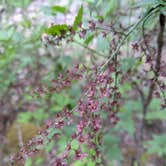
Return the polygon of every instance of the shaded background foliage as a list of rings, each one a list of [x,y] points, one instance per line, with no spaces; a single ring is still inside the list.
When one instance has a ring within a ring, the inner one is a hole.
[[[18,123],[29,124],[22,127],[25,129],[25,139],[27,142],[30,134],[26,135],[31,131],[41,127],[46,120],[53,117],[65,107],[72,109],[76,104],[77,100],[81,94],[81,85],[74,83],[72,88],[60,93],[44,93],[40,96],[43,87],[50,87],[52,84],[51,80],[56,78],[59,73],[65,73],[66,69],[71,69],[73,65],[80,63],[89,66],[100,66],[102,61],[106,61],[112,53],[116,50],[118,42],[128,31],[149,9],[154,8],[159,4],[163,5],[160,10],[165,15],[165,2],[161,0],[143,1],[127,0],[123,1],[117,0],[106,0],[66,1],[35,1],[25,0],[21,1],[11,0],[5,0],[1,2],[0,17],[1,21],[0,38],[0,133],[1,141],[2,141],[0,154],[1,158],[1,165],[5,165],[8,161],[14,149],[19,150],[17,137],[17,129],[9,128]],[[101,149],[105,163],[105,165],[138,165],[136,157],[140,146],[136,140],[139,138],[143,103],[140,91],[148,95],[148,89],[154,76],[153,66],[157,52],[157,46],[156,42],[159,31],[159,23],[158,16],[160,15],[155,13],[149,16],[147,20],[136,29],[132,33],[121,47],[120,53],[118,57],[119,82],[118,87],[121,93],[120,107],[118,111],[119,122],[115,125],[106,126],[109,130],[103,136],[103,145]],[[146,150],[143,151],[141,158],[142,165],[164,165],[164,157],[166,153],[165,133],[166,129],[165,118],[166,120],[165,99],[165,46],[164,44],[162,55],[160,71],[158,79],[159,83],[154,90],[152,98],[145,118],[147,123],[144,127],[143,138],[143,144]],[[90,27],[86,32],[82,30],[75,35],[72,42],[60,41],[60,45],[51,38],[48,43],[45,35],[45,29],[55,24],[63,24],[72,26],[73,23],[81,4],[83,4],[83,17],[82,21],[83,27]],[[58,142],[59,151],[63,151],[68,140],[74,129],[65,127],[63,137]],[[82,161],[70,161],[72,165],[95,165],[94,161],[86,159]],[[55,143],[51,142],[45,151],[48,152],[54,147]],[[42,165],[41,157],[36,158],[35,165]],[[27,159],[26,165],[33,165],[31,159]],[[77,142],[72,142],[73,149],[77,149]],[[6,144],[5,149],[2,144]]]

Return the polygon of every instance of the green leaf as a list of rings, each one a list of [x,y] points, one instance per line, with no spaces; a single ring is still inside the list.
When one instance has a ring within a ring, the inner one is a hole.
[[[156,98],[152,99],[152,100],[149,107],[151,109],[149,110],[156,111],[160,111],[160,107],[162,103],[161,99]]]
[[[27,19],[23,19],[25,20],[21,21],[21,25],[25,28],[30,28],[31,26],[31,21]]]
[[[119,141],[118,137],[114,136],[111,135],[111,134],[107,134],[103,136],[104,153],[104,154],[108,154],[105,156],[109,159],[114,160],[120,160],[121,156],[120,147],[119,149],[118,143],[119,145]]]
[[[148,153],[151,154],[159,154],[157,155],[161,156],[166,154],[166,144],[165,137],[166,139],[166,134],[161,134],[163,135],[155,135],[153,136],[153,140],[147,141],[146,141],[144,145],[149,147],[151,147],[146,149],[148,149]]]
[[[91,156],[95,156],[96,155],[96,151],[94,149],[90,149],[89,152]]]
[[[72,58],[69,56],[63,56],[59,58],[58,62],[64,66],[64,67],[69,66],[72,62]]]
[[[4,30],[0,30],[0,41],[6,41],[11,40],[9,39],[13,36],[14,32],[14,28],[12,27],[10,27]]]
[[[133,113],[134,111],[138,111],[139,112],[141,110],[142,106],[140,102],[138,101],[128,101],[124,103],[123,106],[118,114],[118,115],[121,120],[116,126],[117,127],[115,127],[117,131],[122,130],[126,131],[127,132],[131,135],[133,135],[133,134],[135,131],[134,123],[133,118]]]
[[[42,165],[42,163],[44,159],[42,157],[38,157],[35,161],[35,165]]]
[[[19,113],[18,116],[17,121],[20,123],[27,123],[31,120],[32,116],[32,113],[30,112],[21,112],[23,113]]]
[[[129,70],[131,70],[136,67],[137,63],[136,59],[132,57],[130,57],[122,59],[120,63],[120,67],[122,71],[127,72]]]
[[[13,6],[16,7],[27,7],[31,2],[31,0],[20,0],[22,1],[16,0],[9,0],[8,3],[8,4]]]
[[[45,33],[49,34],[50,35],[57,35],[66,34],[69,30],[69,29],[68,25],[64,24],[60,25],[54,25],[49,28],[45,29]]]
[[[92,34],[88,36],[84,42],[87,46],[93,39],[94,37],[94,34]]]
[[[61,138],[59,142],[58,140],[58,149],[60,153],[64,152],[64,151],[66,148],[67,142],[67,138],[65,137],[66,135],[62,137]]]
[[[63,6],[52,6],[51,9],[52,14],[53,13],[58,13],[56,12],[62,13],[66,13],[67,9]]]
[[[79,146],[79,145],[77,140],[73,140],[71,143],[71,148],[75,150],[77,150]]]
[[[108,17],[109,15],[115,11],[116,11],[118,4],[118,0],[110,0],[108,4],[106,6],[104,10],[104,17]]]
[[[142,0],[140,1],[135,5],[140,7],[141,6],[152,6],[160,3],[159,2],[158,0]]]
[[[27,158],[25,164],[25,166],[32,166],[32,159],[31,158]]]
[[[75,18],[73,25],[73,27],[72,27],[74,31],[76,31],[78,27],[78,25],[82,22],[83,10],[83,6],[81,6],[78,12],[76,17]]]
[[[102,51],[100,52],[108,53],[109,44],[110,44],[108,40],[107,39],[100,36],[96,39],[98,39],[97,42],[97,51]]]
[[[47,143],[47,146],[45,146],[45,149],[47,153],[51,151],[53,148],[55,144],[55,142],[53,141],[51,141]]]
[[[166,109],[164,110],[149,112],[147,113],[146,118],[148,120],[156,120],[157,119],[162,120],[166,120]]]
[[[73,166],[84,166],[84,162],[80,161],[81,160],[76,160],[73,164]]]
[[[50,7],[43,7],[42,10],[43,10],[45,14],[52,15],[57,15],[55,14],[59,13],[65,14],[67,12],[67,8],[63,6],[52,6]]]
[[[134,122],[130,114],[128,118],[127,116],[123,114],[124,115],[119,115],[120,119],[124,119],[122,120],[118,123],[116,127],[117,131],[119,130],[123,130],[122,129],[127,132],[131,135],[133,135],[134,131],[135,133]]]
[[[52,95],[51,101],[55,103],[56,103],[56,105],[64,107],[65,106],[70,103],[70,96],[69,95],[64,93],[59,93],[61,94],[56,94]]]
[[[49,131],[49,133],[47,137],[48,140],[53,139],[51,138],[55,135],[53,134],[61,134],[61,131],[59,129],[55,128],[50,128]]]
[[[166,15],[166,5],[163,7],[161,7],[160,11],[165,17]],[[165,3],[166,3],[166,2],[165,1]]]

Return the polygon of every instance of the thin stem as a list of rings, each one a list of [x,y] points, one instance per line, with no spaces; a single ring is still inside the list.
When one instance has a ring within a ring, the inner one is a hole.
[[[104,57],[105,57],[105,55],[91,48],[86,45],[75,40],[72,41],[77,44],[86,49],[94,54]]]
[[[145,98],[145,97],[144,93],[136,81],[131,81],[134,87],[135,87],[139,94],[142,102],[144,106]]]
[[[157,6],[156,8],[152,8],[154,9],[149,12],[136,23],[129,31],[122,39],[119,43],[115,51],[112,55],[100,68],[100,70],[106,69],[104,68],[109,64],[112,59],[113,58],[118,55],[119,52],[121,47],[125,41],[129,36],[139,25],[139,24],[148,18],[149,18],[149,16],[153,13],[157,12],[159,7],[161,6]]]
[[[120,35],[124,36],[127,35],[123,32],[115,30],[116,29],[112,27],[108,29],[109,28],[101,27],[96,27],[96,29],[100,30],[107,31],[120,34]]]

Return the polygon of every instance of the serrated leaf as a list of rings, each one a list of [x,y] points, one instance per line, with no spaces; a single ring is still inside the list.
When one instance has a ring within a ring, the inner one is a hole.
[[[92,34],[88,36],[84,42],[87,46],[93,39],[94,37],[94,34]]]
[[[78,27],[78,25],[82,22],[83,10],[83,6],[81,6],[77,14],[77,16],[76,16],[72,27],[74,31],[76,31]]]
[[[45,29],[45,33],[49,34],[50,35],[59,35],[67,33],[69,30],[69,29],[68,25],[64,24],[60,25],[54,25],[49,28]]]

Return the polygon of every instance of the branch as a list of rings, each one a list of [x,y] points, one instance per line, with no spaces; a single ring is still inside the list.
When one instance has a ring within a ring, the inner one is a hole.
[[[132,81],[133,87],[134,85],[136,89],[140,95],[140,96],[142,103],[146,102],[145,101],[145,95],[141,88],[140,87],[137,83],[138,82]],[[143,105],[144,105],[145,104],[143,104]]]
[[[146,13],[148,14],[144,14],[146,15],[140,19],[128,32],[122,39],[117,46],[116,50],[115,51],[112,55],[100,68],[100,70],[106,69],[104,68],[109,64],[112,59],[113,58],[117,56],[119,52],[121,47],[125,41],[129,36],[139,25],[139,24],[148,18],[153,14],[151,13],[156,13],[159,9],[160,5],[156,6],[156,7],[151,9],[151,10]]]
[[[144,109],[143,111],[144,117],[147,111],[147,109],[152,99],[153,92],[155,88],[155,82],[157,82],[159,74],[160,68],[161,63],[162,53],[164,42],[164,36],[165,20],[165,16],[162,14],[160,14],[159,19],[160,30],[157,38],[157,45],[158,49],[157,54],[155,66],[154,70],[155,74],[154,78],[151,83],[146,101],[144,105]]]

